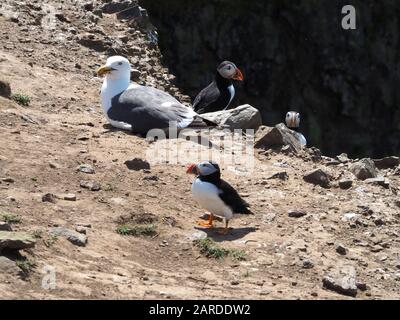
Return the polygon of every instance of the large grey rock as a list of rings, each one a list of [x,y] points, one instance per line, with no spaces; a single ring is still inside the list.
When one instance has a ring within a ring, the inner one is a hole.
[[[76,231],[63,227],[53,227],[55,228],[51,228],[49,232],[53,235],[58,236],[64,237],[73,244],[79,246],[85,246],[87,242],[87,236]]]
[[[369,158],[365,158],[351,165],[349,169],[358,179],[363,180],[370,178],[376,178],[378,174],[378,172],[373,161]]]
[[[356,271],[354,267],[346,265],[348,266],[344,266],[340,269],[330,273],[323,278],[323,286],[327,289],[334,291],[341,294],[350,296],[355,297],[357,294],[357,290]]]
[[[21,269],[17,266],[15,262],[11,260],[6,257],[2,256],[0,256],[0,274],[7,274],[14,275],[18,275],[21,273]]]
[[[320,186],[325,188],[329,187],[329,177],[327,173],[326,173],[321,169],[317,169],[309,172],[304,175],[303,178],[306,182],[311,183],[316,185],[320,185]]]
[[[0,232],[0,252],[4,249],[10,249],[17,250],[31,248],[35,246],[36,241],[30,234],[23,232],[1,231]]]
[[[205,119],[218,125],[224,127],[234,130],[235,129],[252,129],[257,130],[262,124],[262,119],[259,110],[258,110],[250,105],[246,104],[233,109],[201,114],[200,117]]]
[[[297,139],[296,132],[289,129],[282,122],[274,127],[261,126],[256,133],[255,138],[255,147],[258,148],[266,148],[264,149],[276,148],[284,146],[289,146],[290,151],[298,153],[302,148],[301,142]]]

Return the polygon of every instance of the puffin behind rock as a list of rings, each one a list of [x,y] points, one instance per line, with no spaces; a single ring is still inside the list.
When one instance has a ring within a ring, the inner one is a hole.
[[[303,147],[305,147],[307,144],[306,137],[305,139],[304,135],[297,131],[300,125],[300,115],[298,112],[294,111],[288,111],[285,119],[287,127],[295,131],[296,136],[298,140]]]
[[[241,198],[237,191],[227,182],[222,179],[219,165],[211,161],[204,161],[196,165],[194,163],[187,168],[187,173],[198,175],[197,176],[192,185],[192,194],[195,199],[203,208],[207,209],[210,213],[208,221],[199,220],[198,225],[205,227],[213,227],[214,214],[225,218],[225,227],[221,233],[225,235],[228,231],[228,225],[229,221],[233,216],[233,214],[253,214],[249,209],[249,204]]]
[[[213,112],[221,110],[226,110],[230,105],[235,95],[235,89],[232,80],[244,81],[243,75],[233,62],[225,61],[218,66],[214,81],[201,91],[194,100],[193,105],[195,111],[200,114],[209,112]]]
[[[199,127],[205,126],[205,124],[192,109],[182,104],[169,94],[156,88],[130,83],[131,66],[128,60],[121,56],[114,56],[107,59],[106,64],[97,70],[97,74],[101,76],[105,76],[101,90],[101,96],[103,112],[111,125],[118,128],[135,132],[141,134],[145,134],[152,129],[165,129],[169,127],[170,122],[176,122],[177,128],[181,129],[194,126]]]

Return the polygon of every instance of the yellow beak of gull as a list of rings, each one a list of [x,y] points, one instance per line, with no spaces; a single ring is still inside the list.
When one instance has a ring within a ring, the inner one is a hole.
[[[96,70],[98,71],[96,71],[99,76],[103,76],[109,73],[114,69],[105,65],[104,65],[102,66],[101,67]]]

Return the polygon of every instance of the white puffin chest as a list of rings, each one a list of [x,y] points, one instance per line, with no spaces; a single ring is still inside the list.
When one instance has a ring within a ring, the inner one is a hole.
[[[227,105],[224,109],[225,111],[228,108],[232,101],[235,96],[235,89],[232,83],[227,89],[228,89],[230,95],[230,99]]]
[[[203,208],[216,215],[224,217],[227,219],[231,218],[233,214],[231,209],[225,204],[219,196],[221,190],[217,188],[214,184],[200,180],[198,177],[192,184],[192,194],[195,199]]]

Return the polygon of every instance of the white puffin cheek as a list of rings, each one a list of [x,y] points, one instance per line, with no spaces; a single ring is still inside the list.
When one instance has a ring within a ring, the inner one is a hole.
[[[224,78],[229,79],[233,78],[234,74],[235,74],[235,70],[231,68],[231,70],[227,69],[228,68],[224,68],[219,71],[220,75]]]

